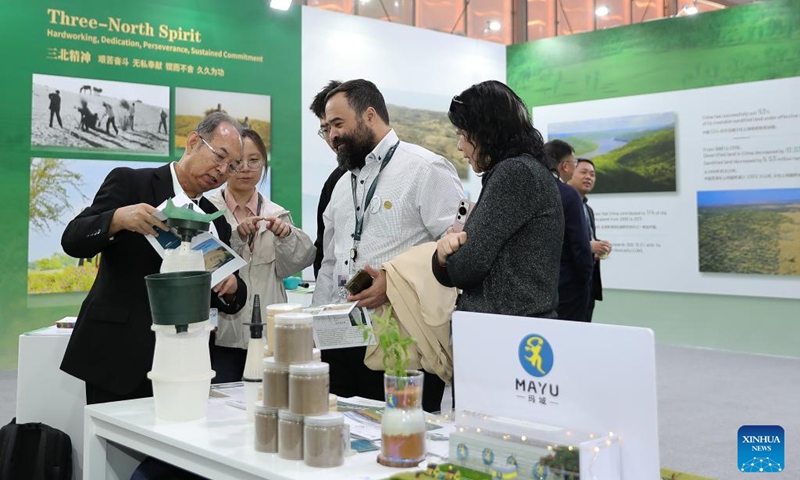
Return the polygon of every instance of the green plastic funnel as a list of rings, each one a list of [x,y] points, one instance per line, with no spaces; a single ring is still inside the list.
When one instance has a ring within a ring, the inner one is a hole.
[[[188,242],[200,232],[205,231],[209,231],[209,223],[224,214],[225,210],[220,211],[210,214],[194,209],[194,204],[190,203],[185,207],[179,207],[175,206],[171,199],[167,199],[167,204],[162,213],[167,217],[166,224],[171,228],[175,229],[182,242]]]
[[[203,271],[187,271],[152,274],[145,277],[153,323],[159,325],[175,325],[178,332],[187,331],[187,324],[205,321],[209,319],[211,279],[211,273]]]

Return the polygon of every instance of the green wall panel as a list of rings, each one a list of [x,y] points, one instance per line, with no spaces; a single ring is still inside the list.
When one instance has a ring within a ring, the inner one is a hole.
[[[507,50],[508,83],[531,107],[653,93],[800,76],[800,7],[797,0],[775,0],[691,16],[649,22],[563,37],[557,37],[511,46]]]
[[[52,324],[56,319],[77,313],[83,294],[51,295],[31,303],[27,291],[27,276],[30,161],[32,157],[164,162],[179,158],[181,152],[170,149],[168,154],[157,156],[31,146],[32,74],[39,74],[165,86],[170,88],[173,108],[176,87],[267,95],[271,97],[271,137],[272,199],[294,212],[294,220],[300,223],[301,157],[300,109],[301,15],[299,7],[286,12],[272,11],[264,0],[240,0],[235,2],[162,0],[117,1],[96,2],[90,0],[58,1],[35,1],[4,5],[0,38],[4,46],[3,91],[5,115],[0,116],[0,144],[4,153],[0,168],[2,179],[1,200],[6,212],[2,235],[0,290],[3,318],[0,322],[0,371],[16,367],[18,337],[20,333]],[[191,65],[195,73],[167,71],[132,66],[135,59]],[[262,59],[254,61],[192,53],[191,49],[242,54]],[[101,55],[128,59],[129,66],[108,65],[99,61]],[[144,42],[171,47],[185,47],[189,53],[144,48]],[[182,41],[159,37],[161,30],[188,33]],[[70,51],[81,52],[89,62],[68,62]],[[207,68],[217,75],[201,75],[195,70],[198,66]],[[62,231],[52,231],[52,235],[60,237]],[[76,114],[62,111],[62,117]]]

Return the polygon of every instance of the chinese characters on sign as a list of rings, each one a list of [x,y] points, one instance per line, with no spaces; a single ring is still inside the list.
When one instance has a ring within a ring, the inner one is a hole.
[[[138,69],[144,69],[201,75],[206,76],[225,77],[225,71],[223,68],[211,67],[204,65],[195,65],[172,62],[166,62],[136,58],[132,58],[109,55],[98,55],[96,60],[98,64],[119,67],[127,67],[131,66]],[[53,60],[75,63],[92,63],[92,53],[87,51],[59,48],[48,48],[47,58]]]

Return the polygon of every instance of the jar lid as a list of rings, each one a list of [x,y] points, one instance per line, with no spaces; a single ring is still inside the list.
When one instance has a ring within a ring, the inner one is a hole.
[[[284,373],[289,371],[289,365],[284,363],[276,362],[273,357],[268,357],[263,360],[263,369],[271,372],[275,372]]]
[[[290,375],[308,376],[329,373],[329,364],[321,362],[310,362],[312,363],[293,364],[289,366],[289,371]]]
[[[277,415],[278,411],[278,409],[277,408],[269,407],[262,404],[264,403],[257,403],[253,406],[255,407],[255,412],[257,413],[269,415]]]
[[[278,412],[278,418],[290,421],[301,422],[303,421],[303,416],[293,413],[287,409],[280,409]]]
[[[266,309],[267,313],[295,312],[300,312],[303,307],[301,304],[291,303],[280,303],[276,304],[267,305]]]
[[[307,313],[297,312],[291,312],[289,313],[282,313],[275,315],[275,325],[313,325],[313,315]]]
[[[310,426],[329,426],[344,425],[344,415],[340,412],[331,412],[326,414],[313,416],[308,416],[304,418],[305,425]]]

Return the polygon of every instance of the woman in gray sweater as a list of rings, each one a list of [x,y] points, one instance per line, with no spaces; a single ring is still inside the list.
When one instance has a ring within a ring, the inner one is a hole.
[[[448,116],[457,129],[458,146],[475,172],[482,175],[482,192],[460,233],[450,232],[439,241],[432,262],[433,273],[441,284],[462,289],[456,310],[548,318],[556,318],[559,266],[564,225],[563,212],[555,177],[540,163],[543,153],[543,137],[533,126],[529,112],[523,101],[507,86],[498,81],[488,81],[472,86],[452,99]]]

